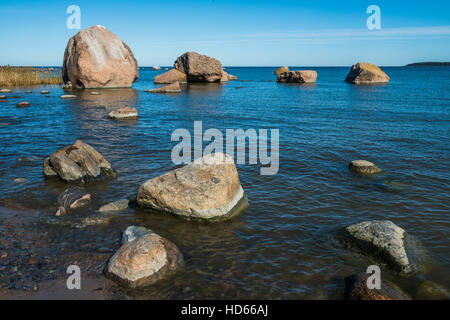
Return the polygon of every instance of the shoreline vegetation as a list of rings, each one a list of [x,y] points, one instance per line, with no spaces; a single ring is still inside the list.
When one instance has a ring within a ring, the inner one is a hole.
[[[0,66],[0,85],[5,86],[35,85],[44,84],[62,84],[62,78],[61,69],[55,68],[26,67],[9,66]]]

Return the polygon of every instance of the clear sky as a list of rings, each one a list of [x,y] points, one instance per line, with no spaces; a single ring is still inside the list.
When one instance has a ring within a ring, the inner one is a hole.
[[[60,1],[10,1],[0,0],[0,65],[61,65],[65,47],[69,38],[77,32],[66,28],[67,6],[78,5],[81,10],[81,29],[97,24],[103,25],[116,34],[130,46],[141,66],[172,65],[177,56],[186,51],[194,51],[216,57],[226,66],[347,66],[359,61],[368,61],[382,66],[403,65],[411,62],[430,61],[450,61],[450,1],[392,1],[348,1],[322,0],[264,1],[229,0],[179,1],[123,1],[86,1],[82,0]],[[366,26],[366,20],[371,15],[366,12],[368,5],[378,5],[381,10],[381,30],[369,30]]]

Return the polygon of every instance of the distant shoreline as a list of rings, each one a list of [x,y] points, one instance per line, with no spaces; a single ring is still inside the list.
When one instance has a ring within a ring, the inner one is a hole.
[[[413,63],[405,65],[408,67],[423,66],[450,66],[450,62],[422,62],[418,63]]]

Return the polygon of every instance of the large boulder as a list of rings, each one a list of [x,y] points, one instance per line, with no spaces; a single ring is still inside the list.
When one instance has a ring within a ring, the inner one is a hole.
[[[298,70],[294,71],[290,71],[281,73],[277,76],[277,82],[284,83],[315,83],[317,78],[317,72],[312,70]]]
[[[139,206],[170,213],[190,219],[222,220],[233,216],[244,210],[247,204],[246,196],[240,182],[237,170],[233,160],[230,156],[219,153],[204,156],[185,166],[171,171],[163,175],[147,181],[140,187],[137,197],[137,202]]]
[[[345,291],[344,295],[347,300],[409,300],[409,297],[399,288],[395,285],[388,281],[383,279],[381,282],[381,289],[369,289],[367,283],[369,276],[368,274],[363,272],[358,274],[352,275],[344,279],[345,283]]]
[[[405,241],[406,234],[405,230],[399,227],[389,220],[375,220],[362,222],[349,226],[343,229],[340,237],[343,242],[365,254],[367,254],[387,265],[393,269],[402,273],[409,273],[413,272],[415,268],[411,263],[407,253]]]
[[[125,242],[112,257],[109,261],[105,270],[106,276],[124,286],[134,288],[148,286],[153,284],[159,280],[177,271],[183,264],[183,256],[174,243],[150,231],[148,232],[142,232],[142,236],[125,237],[121,239]]]
[[[186,52],[176,59],[174,66],[176,69],[186,74],[188,82],[219,82],[222,78],[223,67],[220,61],[214,58],[204,55],[199,54],[195,52]]]
[[[283,73],[289,72],[290,71],[288,67],[281,67],[277,69],[274,72],[274,74],[278,76],[279,75]]]
[[[168,71],[155,77],[154,78],[154,83],[157,84],[169,84],[177,82],[182,83],[186,83],[187,81],[186,74],[176,69],[172,69]]]
[[[73,88],[106,88],[131,87],[132,83],[136,81],[139,75],[138,66],[137,62],[130,48],[120,39],[114,34],[103,26],[96,25],[78,32],[75,36],[70,38],[65,51],[62,71],[63,83],[71,82]]]
[[[47,177],[58,177],[67,182],[86,182],[102,178],[112,178],[116,177],[116,173],[107,160],[102,155],[89,145],[77,140],[74,144],[57,150],[44,160],[44,175]]]
[[[363,63],[359,62],[351,67],[351,69],[345,80],[347,82],[355,84],[362,84],[383,83],[388,83],[390,80],[389,76],[377,66],[373,64],[369,63]]]

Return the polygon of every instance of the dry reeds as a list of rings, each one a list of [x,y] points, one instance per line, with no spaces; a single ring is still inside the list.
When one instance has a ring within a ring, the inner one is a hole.
[[[28,85],[51,84],[61,84],[62,80],[61,69],[53,68],[22,67],[0,66],[0,86],[13,86]]]

